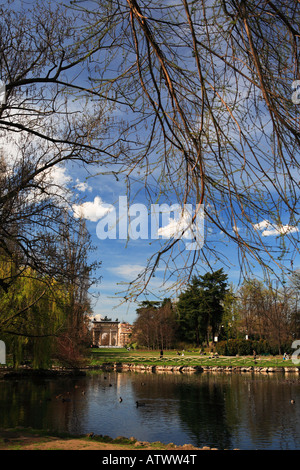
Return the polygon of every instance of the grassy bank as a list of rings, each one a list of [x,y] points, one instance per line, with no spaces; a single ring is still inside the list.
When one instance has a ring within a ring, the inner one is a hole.
[[[216,367],[242,367],[283,368],[293,368],[298,367],[290,359],[284,361],[282,356],[257,356],[255,361],[253,356],[217,356],[206,354],[205,355],[195,351],[186,351],[178,353],[177,351],[164,351],[162,359],[160,356],[160,351],[136,350],[131,350],[112,348],[99,348],[90,350],[90,359],[89,364],[92,366],[101,366],[108,363],[141,364],[148,365],[193,367],[198,366],[203,367],[207,366]]]
[[[155,442],[151,443],[138,440],[132,437],[129,438],[121,436],[114,439],[108,436],[96,435],[72,435],[64,433],[58,433],[46,431],[36,430],[29,428],[15,428],[13,429],[0,429],[0,450],[95,450],[105,451],[144,450],[152,451],[165,450],[171,450],[175,451],[182,450],[211,450],[209,447],[197,448],[190,444],[186,444],[182,446],[178,446],[172,443],[168,444],[164,444],[160,442]]]
[[[163,351],[163,355],[161,358],[159,350],[128,350],[124,348],[94,348],[88,350],[86,357],[79,363],[69,364],[69,369],[98,368],[105,366],[110,366],[128,364],[135,366],[185,367],[234,368],[270,368],[295,371],[300,370],[300,365],[294,364],[291,358],[284,360],[282,356],[257,356],[255,360],[252,356],[217,356],[209,353],[201,354],[197,351],[188,350],[179,352],[172,350]],[[11,370],[11,366],[8,362],[7,366],[0,364],[0,374],[3,374],[7,368]],[[59,369],[62,364],[54,363],[51,368]],[[30,369],[30,362],[25,368]],[[19,369],[24,370],[24,366]]]

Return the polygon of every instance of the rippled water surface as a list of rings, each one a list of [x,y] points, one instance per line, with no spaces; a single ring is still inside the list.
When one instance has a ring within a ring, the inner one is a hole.
[[[92,372],[85,377],[58,379],[38,379],[0,380],[0,427],[28,426],[38,429],[45,429],[82,434],[92,432],[113,437],[121,436],[134,437],[141,440],[180,444],[190,443],[198,447],[209,446],[221,449],[300,449],[300,382],[298,375],[277,373],[268,375],[252,374],[238,374],[206,373],[189,375],[179,374],[153,374],[106,372]],[[140,402],[144,405],[136,407],[136,401]],[[291,399],[295,399],[295,404],[291,404]]]

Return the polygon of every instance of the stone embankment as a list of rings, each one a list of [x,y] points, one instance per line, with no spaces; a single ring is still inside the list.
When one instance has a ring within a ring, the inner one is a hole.
[[[61,367],[61,368],[42,370],[34,370],[30,368],[20,369],[16,370],[7,368],[0,369],[0,379],[26,378],[32,376],[41,378],[44,377],[50,378],[61,377],[84,376],[87,370],[114,370],[122,372],[131,371],[139,372],[162,373],[181,373],[189,374],[211,372],[240,373],[258,373],[262,374],[275,373],[291,373],[300,374],[300,367],[279,367],[239,366],[225,366],[205,365],[201,366],[173,365],[150,365],[131,363],[108,362],[101,365],[70,369]]]
[[[300,373],[300,367],[259,367],[253,366],[249,367],[239,366],[182,366],[160,365],[148,365],[129,363],[106,363],[99,367],[105,369],[111,369],[123,371],[129,371],[150,372],[157,373],[161,372],[184,373],[218,372],[238,372],[271,373],[277,372],[286,373]]]

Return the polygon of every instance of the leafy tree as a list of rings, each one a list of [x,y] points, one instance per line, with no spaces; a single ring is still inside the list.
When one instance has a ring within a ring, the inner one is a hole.
[[[65,326],[65,308],[67,299],[61,285],[56,282],[46,277],[42,277],[29,268],[24,271],[24,276],[18,276],[14,283],[10,287],[7,292],[3,291],[0,292],[1,309],[0,318],[0,332],[7,345],[7,350],[13,357],[14,366],[18,366],[23,359],[29,354],[30,358],[33,358],[33,366],[37,368],[49,366],[52,357],[53,349],[56,337],[61,334]],[[7,262],[1,264],[1,275],[7,268]]]
[[[194,276],[187,288],[184,292],[180,294],[176,308],[178,317],[179,331],[179,338],[186,341],[189,343],[195,343],[199,345],[206,339],[208,318],[207,312],[202,310],[200,304],[201,306],[202,297],[200,292],[198,279]]]
[[[177,307],[179,323],[182,333],[187,341],[196,342],[198,346],[203,342],[209,343],[209,331],[213,338],[219,330],[222,320],[224,311],[223,302],[227,292],[227,275],[223,273],[223,269],[197,277],[195,275],[187,288],[179,297]]]

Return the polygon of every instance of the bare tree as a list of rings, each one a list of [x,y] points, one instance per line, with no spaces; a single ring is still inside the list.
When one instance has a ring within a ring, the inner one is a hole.
[[[298,1],[242,0],[209,0],[169,2],[134,0],[94,1],[92,11],[88,2],[74,0],[72,6],[86,15],[82,44],[101,44],[101,61],[96,73],[90,73],[95,88],[115,100],[117,112],[114,123],[118,128],[118,140],[110,147],[117,157],[112,161],[109,171],[125,177],[129,187],[143,189],[150,201],[193,203],[195,221],[199,205],[204,204],[207,234],[203,248],[189,252],[176,239],[170,239],[159,247],[138,279],[137,292],[145,289],[160,263],[166,262],[166,276],[177,273],[180,284],[186,282],[195,267],[204,261],[208,266],[217,260],[230,267],[224,247],[228,241],[236,243],[242,275],[248,275],[252,262],[259,263],[267,271],[282,266],[283,256],[288,262],[288,269],[292,269],[294,257],[299,251],[297,225],[299,198],[299,107],[295,99],[296,83],[299,78],[299,60],[300,17]],[[268,243],[263,231],[266,227],[272,229],[281,243]]]
[[[142,302],[137,310],[137,318],[134,324],[133,336],[139,345],[145,346],[149,349],[167,349],[174,345],[176,338],[176,331],[177,327],[176,322],[176,318],[170,299],[165,299],[161,302],[149,301]]]
[[[91,262],[90,258],[93,248],[90,235],[86,228],[85,221],[80,219],[80,231],[71,231],[68,222],[61,229],[57,254],[57,259],[61,261],[61,276],[58,276],[58,282],[61,277],[62,288],[66,294],[66,300],[64,308],[66,319],[64,332],[59,339],[60,346],[70,350],[72,354],[86,344],[88,336],[88,330],[89,316],[92,310],[92,295],[88,292],[91,287],[99,282],[99,275],[98,270],[102,262],[97,261]],[[68,218],[66,214],[66,222]]]
[[[243,284],[239,290],[237,296],[237,307],[240,313],[241,323],[241,328],[251,339],[259,337],[261,339],[267,339],[269,343],[278,349],[279,354],[283,353],[282,347],[290,343],[297,333],[295,319],[294,300],[292,290],[286,287],[280,288],[279,282],[276,282],[271,285],[266,285],[261,282],[254,280],[249,280]]]
[[[109,109],[104,98],[94,103],[86,98],[100,95],[90,89],[88,82],[88,58],[97,50],[80,43],[78,23],[81,17],[57,3],[32,2],[27,5],[17,2],[11,2],[0,6],[0,32],[1,36],[0,55],[0,78],[5,85],[6,97],[0,108],[0,142],[1,148],[0,187],[0,250],[14,266],[14,271],[5,278],[0,279],[0,286],[7,290],[16,277],[28,266],[41,273],[53,276],[62,274],[62,264],[57,258],[57,241],[62,224],[66,223],[65,214],[72,202],[72,194],[57,176],[64,176],[65,164],[70,161],[83,165],[92,165],[98,163],[105,151],[103,143],[107,126],[104,113]],[[80,231],[80,222],[68,219],[68,227]]]

